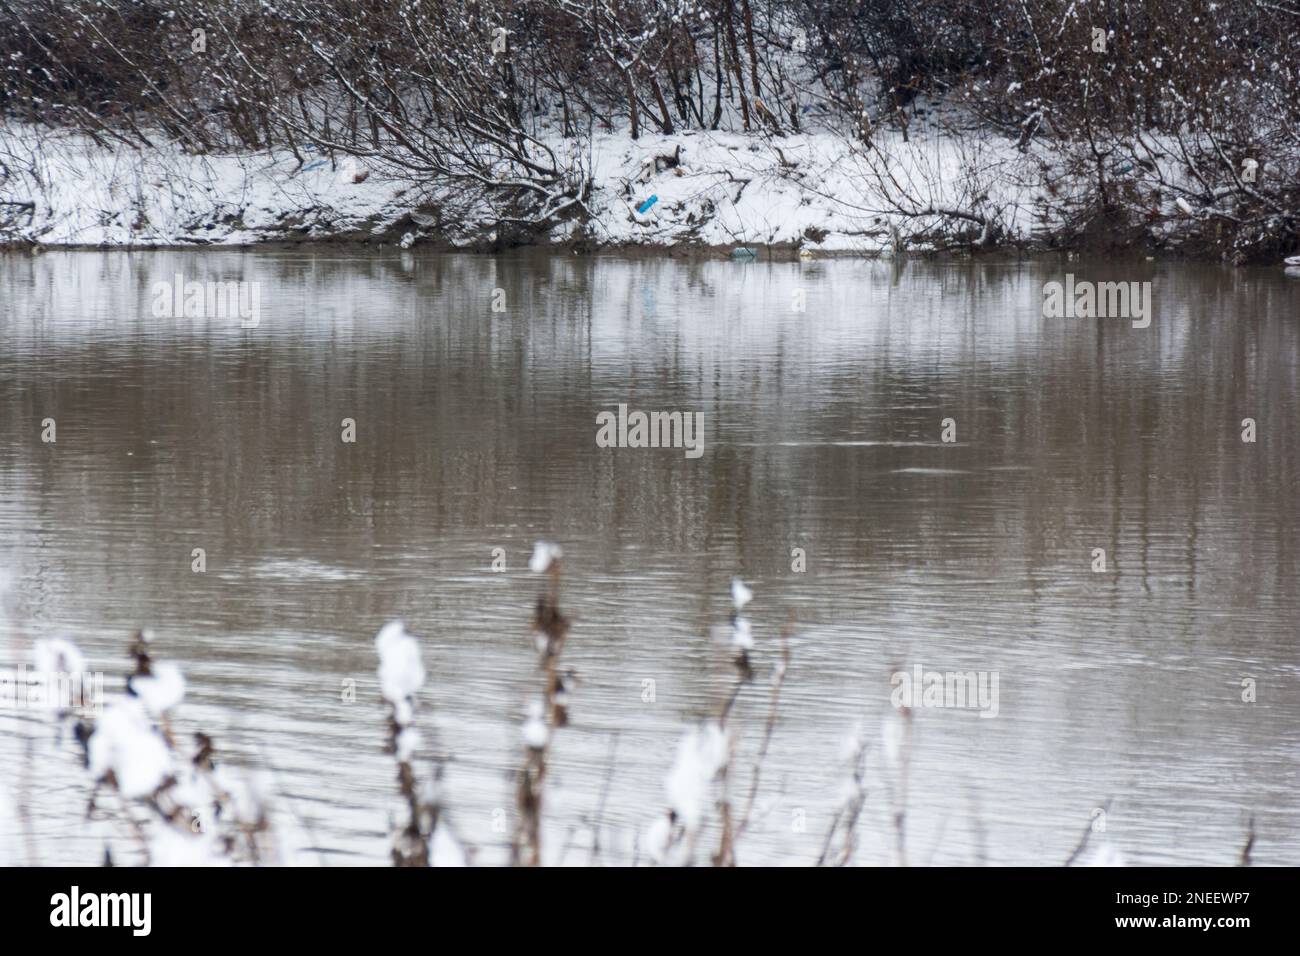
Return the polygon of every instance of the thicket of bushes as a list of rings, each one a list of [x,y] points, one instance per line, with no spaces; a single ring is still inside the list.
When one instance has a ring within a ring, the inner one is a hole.
[[[683,129],[728,129],[777,138],[814,127],[832,129],[869,147],[882,128],[908,135],[918,111],[939,97],[966,128],[1000,134],[1051,162],[1058,188],[1056,241],[1141,242],[1149,220],[1176,197],[1185,201],[1185,245],[1241,258],[1271,256],[1295,247],[1300,219],[1300,7],[1291,0],[984,0],[502,0],[177,0],[163,4],[125,0],[0,0],[0,110],[12,120],[85,131],[107,142],[153,143],[163,136],[195,151],[307,147],[366,156],[417,178],[451,177],[473,193],[492,195],[504,218],[534,229],[581,213],[588,183],[578,150],[561,146],[604,129],[673,133]]]

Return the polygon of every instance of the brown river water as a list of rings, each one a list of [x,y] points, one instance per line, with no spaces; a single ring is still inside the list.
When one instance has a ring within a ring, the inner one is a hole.
[[[545,861],[585,864],[597,829],[605,863],[636,859],[637,836],[666,805],[664,781],[683,731],[714,710],[730,676],[710,633],[728,619],[732,576],[750,583],[756,678],[736,703],[737,771],[744,781],[761,741],[779,632],[792,620],[791,662],[740,863],[811,864],[844,790],[844,741],[861,725],[871,740],[855,863],[890,863],[895,848],[880,731],[898,670],[997,674],[996,717],[969,707],[914,707],[905,823],[908,864],[1062,864],[1087,830],[1130,864],[1235,863],[1253,816],[1255,863],[1300,864],[1300,282],[1277,270],[1147,262],[691,262],[662,258],[430,255],[326,248],[68,253],[0,257],[0,568],[8,577],[0,662],[16,667],[36,637],[71,636],[117,692],[134,628],[153,628],[159,655],[184,667],[189,688],[176,720],[212,733],[225,763],[269,778],[285,863],[386,863],[388,824],[399,812],[375,670],[374,632],[395,617],[419,638],[429,678],[420,697],[424,761],[441,756],[450,823],[482,864],[505,860],[522,719],[540,684],[529,625],[539,582],[526,566],[535,540],[562,544],[572,724],[556,735],[546,804]],[[90,782],[43,716],[0,710],[0,862],[98,862],[105,838],[83,821]],[[1152,282],[1153,322],[1143,329],[1124,319],[1043,318],[1043,287],[1066,274]],[[596,447],[596,415],[618,408],[702,413],[704,449]],[[155,317],[152,287],[175,276],[256,283],[260,319]],[[42,441],[44,419],[57,420],[57,442]],[[1255,419],[1256,441],[1242,441],[1242,419]]]

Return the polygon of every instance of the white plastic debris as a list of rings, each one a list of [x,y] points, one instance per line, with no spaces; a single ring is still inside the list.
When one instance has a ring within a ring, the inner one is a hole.
[[[742,610],[753,598],[753,591],[738,578],[733,578],[731,585],[731,594],[734,608],[738,611]]]
[[[531,571],[535,573],[541,573],[548,570],[553,562],[562,558],[563,551],[559,546],[548,542],[540,541],[535,544],[534,551],[530,559],[529,566]]]
[[[415,243],[415,237],[412,232],[408,232],[403,234],[399,242],[400,249],[410,249]]]

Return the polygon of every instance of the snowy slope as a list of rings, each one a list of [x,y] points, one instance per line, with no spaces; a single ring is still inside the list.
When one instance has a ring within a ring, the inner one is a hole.
[[[892,248],[894,227],[907,236],[946,217],[905,215],[929,208],[971,210],[1000,224],[1009,239],[1027,238],[1030,218],[1023,181],[1031,175],[1027,158],[1008,143],[969,143],[941,136],[883,139],[873,155],[831,132],[775,137],[689,131],[675,136],[647,135],[635,141],[619,133],[597,134],[586,159],[593,179],[589,221],[560,223],[550,238],[599,246],[681,247],[784,246],[831,252],[878,253]],[[111,151],[80,135],[38,135],[31,129],[12,127],[0,132],[0,152],[19,159],[6,165],[18,172],[4,185],[5,199],[35,203],[31,214],[19,216],[9,239],[46,245],[133,246],[200,244],[244,245],[267,241],[332,239],[395,242],[408,231],[415,239],[468,247],[494,241],[494,221],[486,208],[478,221],[440,221],[437,198],[455,186],[385,179],[382,172],[305,153],[302,165],[288,152],[219,156],[118,147]],[[637,211],[650,197],[658,197],[644,212]]]

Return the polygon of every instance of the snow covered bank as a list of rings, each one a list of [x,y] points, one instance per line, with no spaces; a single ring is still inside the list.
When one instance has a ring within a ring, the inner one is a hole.
[[[0,155],[8,171],[0,198],[0,246],[246,246],[266,242],[334,241],[413,245],[420,242],[481,251],[527,242],[585,249],[764,250],[776,255],[811,254],[888,255],[939,250],[1077,248],[1096,238],[1081,232],[1070,211],[1088,206],[1087,186],[1057,174],[1052,154],[995,136],[961,135],[937,124],[929,130],[912,128],[909,138],[881,131],[869,146],[827,131],[780,136],[690,131],[673,135],[604,133],[583,142],[558,139],[549,146],[587,174],[591,187],[580,212],[533,233],[504,224],[485,199],[468,202],[459,186],[392,177],[383,166],[306,151],[301,162],[288,150],[226,155],[191,155],[178,149],[108,148],[85,136],[12,127],[0,131]],[[1184,239],[1221,212],[1186,200],[1195,190],[1177,187],[1153,191],[1141,228],[1110,242],[1149,251],[1180,251]],[[1151,139],[1147,145],[1160,161],[1116,171],[1165,183],[1181,182],[1174,145]]]
[[[945,221],[961,222],[981,232],[977,218],[951,219],[949,211],[987,218],[1007,241],[1028,241],[1030,217],[1022,181],[1031,174],[1029,160],[1010,143],[971,144],[939,136],[887,143],[888,166],[861,153],[847,140],[829,133],[768,137],[731,133],[688,132],[672,136],[646,135],[636,140],[614,133],[594,136],[583,159],[593,182],[586,214],[558,224],[542,240],[592,247],[781,247],[840,253],[881,253],[910,238],[913,247],[926,245],[924,229]],[[4,187],[9,222],[0,239],[11,243],[68,246],[244,245],[270,241],[332,240],[395,243],[403,238],[467,248],[491,247],[504,240],[489,209],[469,219],[444,209],[451,196],[446,186],[386,178],[382,170],[308,152],[301,165],[288,150],[245,155],[199,156],[173,151],[103,147],[84,135],[38,135],[30,128],[12,127],[0,132],[0,155],[6,156],[11,177]]]
[[[0,44],[0,115],[14,127],[0,132],[0,240],[90,244],[239,243],[288,239],[431,241],[476,248],[559,241],[578,247],[811,246],[834,252],[965,249],[1024,244],[1104,251],[1162,250],[1239,262],[1278,262],[1300,250],[1299,55],[1293,22],[1272,2],[1083,5],[1075,0],[996,0],[973,13],[968,2],[703,4],[689,0],[521,0],[487,5],[459,0],[429,9],[397,0],[360,4],[296,0],[251,6],[243,0],[174,0],[162,9],[108,0],[91,6],[28,0]]]

